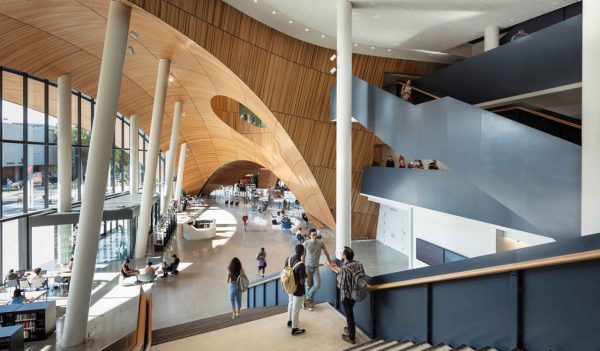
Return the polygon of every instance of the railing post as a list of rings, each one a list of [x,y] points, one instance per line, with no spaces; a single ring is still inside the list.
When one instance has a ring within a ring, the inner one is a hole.
[[[522,271],[511,271],[509,277],[509,329],[509,335],[511,346],[511,348],[521,348],[522,344],[522,297],[523,293],[522,278]]]
[[[432,306],[432,283],[427,283],[425,286],[426,290],[427,300],[427,312],[426,310],[427,316],[427,342],[431,344],[433,344],[432,335],[433,315]]]

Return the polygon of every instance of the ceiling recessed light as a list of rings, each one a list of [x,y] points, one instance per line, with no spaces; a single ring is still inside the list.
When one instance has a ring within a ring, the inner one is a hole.
[[[309,28],[305,28],[305,31],[308,32],[309,30]]]
[[[171,75],[169,75],[168,80],[171,84],[172,83],[174,82],[174,77]]]
[[[289,20],[289,24],[292,24],[294,22],[291,20]]]
[[[183,118],[184,117],[186,116],[186,112],[184,111],[182,114]]]
[[[391,49],[388,48],[387,51],[390,52],[391,52]]]
[[[336,67],[334,67],[330,69],[330,73],[333,74],[337,71]]]
[[[321,38],[325,38],[325,35],[323,34],[322,33]]]
[[[272,11],[272,14],[275,15],[276,13],[276,11]]]
[[[254,0],[254,3],[257,3],[258,1],[259,0]]]
[[[371,50],[374,50],[376,48],[373,46],[371,46]]]
[[[359,45],[355,43],[354,46],[355,47],[357,47]]]
[[[128,46],[127,48],[127,52],[131,55],[135,54],[134,48],[132,46]]]
[[[132,30],[132,31],[129,32],[129,35],[135,39],[138,39],[139,37],[139,33],[136,32]]]
[[[336,58],[337,57],[336,54],[334,54],[330,57],[330,61],[334,61]]]
[[[513,22],[514,20],[514,18],[509,18],[509,22]]]
[[[417,37],[414,39],[419,40],[420,40],[420,37]]]

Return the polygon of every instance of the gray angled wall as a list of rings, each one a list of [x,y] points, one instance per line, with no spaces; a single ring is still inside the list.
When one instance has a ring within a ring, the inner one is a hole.
[[[393,174],[385,174],[385,182],[366,171],[362,186],[374,195],[422,207],[430,208],[425,196],[409,197],[411,187],[420,186],[424,194],[433,189],[427,182],[437,182],[437,189],[428,199],[439,206],[433,209],[495,224],[551,237],[558,240],[580,235],[581,147],[473,106],[448,97],[415,106],[357,78],[353,78],[353,117],[408,160],[417,159],[438,159],[449,167],[451,171],[439,171],[435,178],[414,179],[416,172],[437,172],[416,170],[405,172],[397,169]],[[457,201],[445,201],[443,189],[458,189],[459,183],[464,191],[452,194]],[[331,95],[332,116],[335,116],[335,88]],[[479,199],[477,206],[466,200],[470,196]]]

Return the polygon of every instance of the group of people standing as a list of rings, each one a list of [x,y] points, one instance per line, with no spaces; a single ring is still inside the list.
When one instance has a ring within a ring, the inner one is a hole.
[[[422,160],[416,159],[411,162],[407,165],[405,160],[403,156],[400,156],[398,163],[399,164],[398,168],[408,168],[425,169],[425,167]],[[434,159],[428,164],[427,169],[439,170],[438,161]],[[386,164],[386,168],[395,168],[395,163],[391,155],[389,155]]]

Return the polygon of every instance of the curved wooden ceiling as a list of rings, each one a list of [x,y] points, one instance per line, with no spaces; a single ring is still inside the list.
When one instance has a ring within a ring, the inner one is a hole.
[[[183,101],[186,115],[181,124],[180,142],[188,142],[191,156],[186,163],[184,186],[187,192],[197,192],[215,170],[228,163],[239,160],[253,161],[270,169],[289,186],[310,213],[331,228],[336,225],[325,199],[307,164],[281,125],[267,107],[246,84],[218,60],[187,37],[150,14],[138,8],[133,9],[130,28],[140,34],[139,39],[129,38],[128,44],[134,48],[135,54],[126,57],[118,111],[126,115],[137,113],[140,118],[140,128],[149,133],[152,100],[159,57],[171,59],[171,72],[176,81],[168,87],[166,110],[161,138],[162,150],[168,148],[172,112],[175,101]],[[15,0],[0,1],[0,64],[55,81],[62,74],[71,73],[73,77],[73,88],[95,97],[109,1],[76,1],[26,2]],[[267,125],[267,133],[262,133],[252,141],[229,128],[212,110],[210,102],[214,95],[227,96],[241,102],[257,114]]]
[[[168,88],[166,109],[161,138],[161,149],[167,149],[169,142],[172,109],[175,101],[183,100],[186,116],[182,120],[179,142],[188,142],[190,150],[185,167],[184,188],[191,193],[198,191],[216,170],[233,161],[245,160],[264,165],[285,182],[303,204],[307,212],[329,227],[334,229],[335,195],[335,127],[329,120],[329,90],[336,78],[329,74],[331,50],[308,44],[282,34],[252,19],[218,0],[197,1],[181,0],[132,0],[143,9],[134,7],[130,29],[140,33],[139,39],[129,38],[128,44],[134,48],[135,54],[126,56],[119,111],[126,115],[137,113],[140,117],[140,128],[148,133],[158,58],[172,59],[171,71],[176,80]],[[73,76],[73,88],[95,97],[108,5],[108,1],[87,1],[65,0],[37,2],[13,0],[0,0],[0,64],[56,81],[58,76],[70,72]],[[353,238],[374,238],[379,207],[360,195],[359,185],[363,166],[371,164],[373,144],[378,141],[373,134],[359,126],[353,126]],[[442,67],[437,64],[354,55],[353,74],[381,87],[384,72],[424,75]],[[212,96],[226,96],[241,102],[257,114],[267,125],[266,132],[250,135],[233,130],[217,116],[210,103]]]

